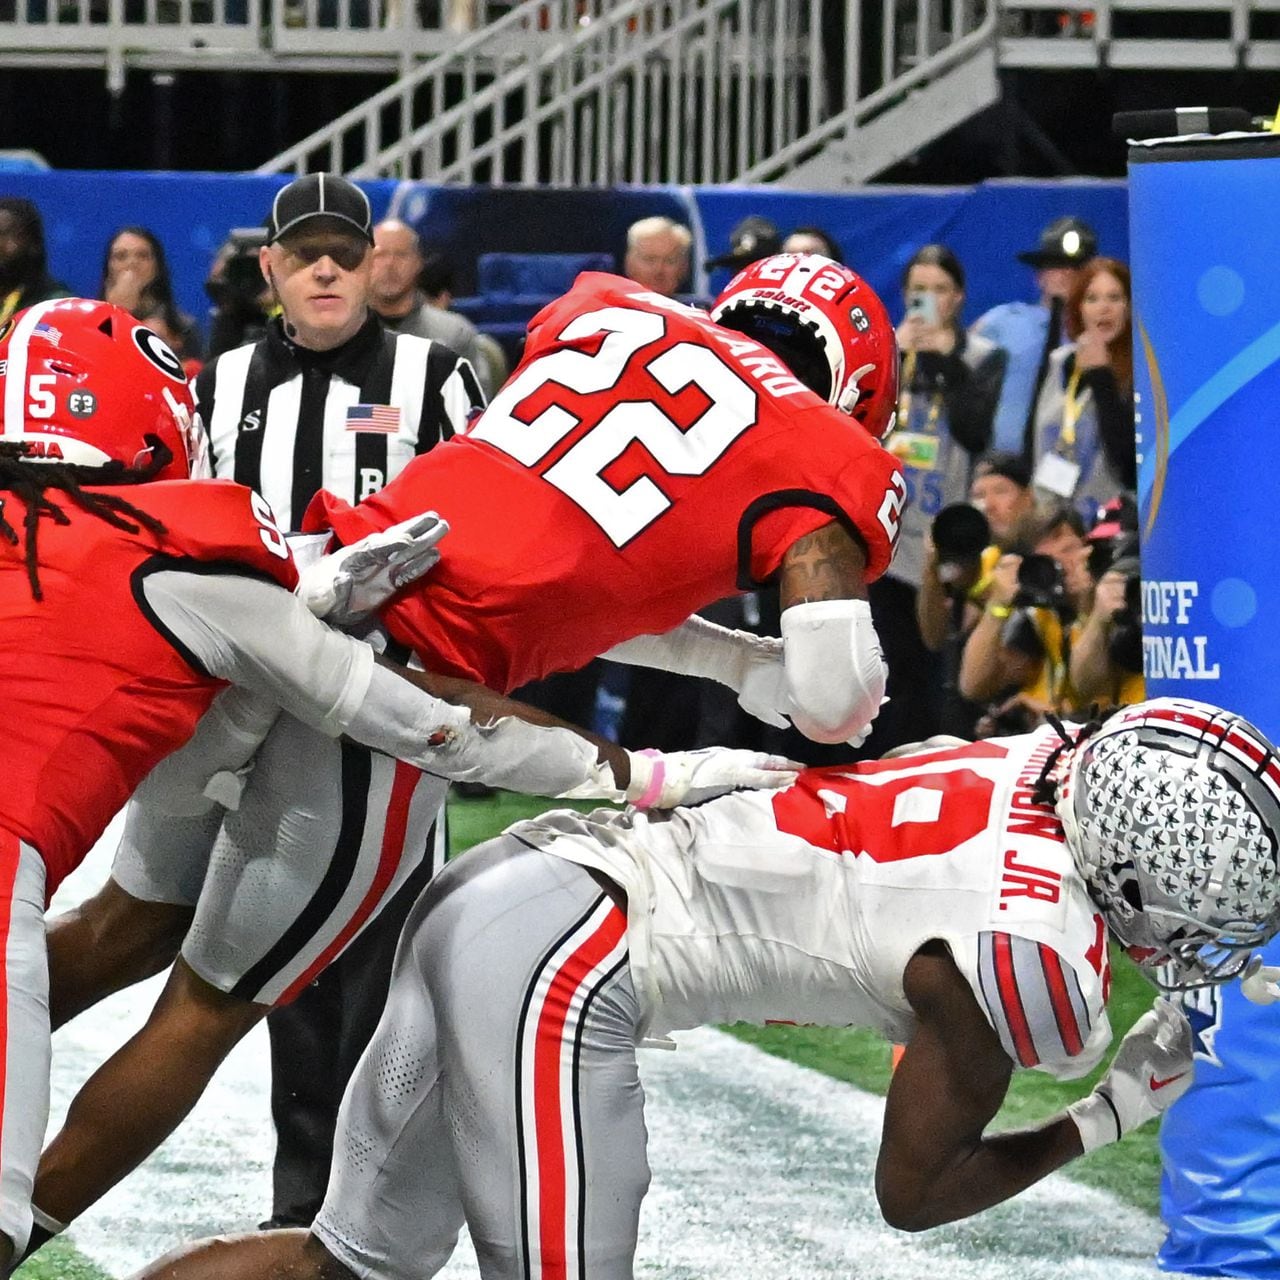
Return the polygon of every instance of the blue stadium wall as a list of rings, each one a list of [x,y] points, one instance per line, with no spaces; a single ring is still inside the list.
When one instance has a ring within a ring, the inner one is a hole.
[[[1034,297],[1033,274],[1015,260],[1015,252],[1035,246],[1041,227],[1064,212],[1083,216],[1097,227],[1102,252],[1127,259],[1128,232],[1125,184],[1118,181],[1000,181],[964,188],[869,188],[846,194],[813,194],[770,188],[663,188],[599,190],[440,187],[382,180],[364,183],[377,218],[393,212],[411,222],[457,264],[459,295],[474,291],[476,257],[487,252],[603,252],[620,257],[628,224],[653,213],[666,213],[691,225],[696,238],[696,262],[725,249],[732,226],[750,213],[775,220],[784,234],[797,225],[820,224],[841,242],[847,262],[867,277],[895,311],[903,265],[926,242],[945,242],[958,254],[970,276],[965,318],[971,320],[999,301]],[[76,292],[91,295],[98,290],[105,243],[114,230],[129,223],[149,226],[166,246],[180,306],[204,323],[209,306],[201,288],[212,256],[230,228],[260,225],[276,190],[286,179],[275,175],[59,171],[0,173],[0,195],[24,196],[36,202],[45,220],[51,270]],[[728,273],[694,276],[693,292],[716,290]]]

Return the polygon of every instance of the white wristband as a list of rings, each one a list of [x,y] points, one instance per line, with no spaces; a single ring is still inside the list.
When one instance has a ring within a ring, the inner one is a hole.
[[[1086,1153],[1119,1140],[1123,1132],[1118,1112],[1105,1090],[1098,1089],[1067,1107],[1066,1113],[1076,1125],[1080,1135],[1084,1151]]]

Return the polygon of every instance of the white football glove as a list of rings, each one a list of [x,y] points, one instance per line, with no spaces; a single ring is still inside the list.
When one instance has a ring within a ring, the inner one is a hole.
[[[791,703],[787,692],[782,639],[773,637],[751,636],[738,632],[740,669],[731,683],[737,692],[739,705],[756,719],[781,729],[788,728],[790,724],[785,708]]]
[[[1086,1153],[1114,1141],[1168,1109],[1189,1088],[1193,1077],[1192,1036],[1189,1022],[1179,1007],[1162,996],[1132,1027],[1119,1046],[1108,1071],[1090,1095],[1068,1107],[1066,1112],[1076,1124]]]
[[[787,786],[795,781],[801,766],[783,757],[748,750],[709,748],[700,750],[668,753],[652,752],[628,752],[631,766],[631,781],[624,798],[638,808],[670,808],[680,805],[694,805],[739,789],[775,789]]]
[[[450,527],[436,512],[427,512],[374,533],[331,554],[300,570],[296,594],[315,616],[335,626],[347,626],[364,619],[404,587],[421,577],[436,564],[441,556],[436,547]]]
[[[1251,1002],[1258,1005],[1269,1005],[1280,1001],[1280,966],[1268,965],[1263,962],[1261,955],[1256,954],[1251,957],[1241,976],[1241,993]]]

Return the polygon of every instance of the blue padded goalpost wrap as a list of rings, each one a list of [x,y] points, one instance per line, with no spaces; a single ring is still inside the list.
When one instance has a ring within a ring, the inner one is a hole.
[[[1273,740],[1280,736],[1280,564],[1276,533],[1280,526],[1280,278],[1276,270],[1280,200],[1280,136],[1249,134],[1130,145],[1129,157],[1131,259],[1134,284],[1134,363],[1138,405],[1139,503],[1142,538],[1144,658],[1147,696],[1183,695],[1223,705],[1255,722]],[[1280,1005],[1262,1008],[1247,1003],[1235,983],[1183,997],[1197,1039],[1195,1084],[1164,1119],[1162,1209],[1168,1232],[1158,1262],[1168,1269],[1207,1275],[1280,1278]],[[1268,958],[1280,963],[1280,946],[1271,945]]]

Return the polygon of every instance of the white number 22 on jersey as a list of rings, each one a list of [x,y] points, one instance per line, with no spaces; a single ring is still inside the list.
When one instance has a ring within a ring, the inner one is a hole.
[[[756,423],[757,396],[754,390],[706,347],[683,341],[657,354],[644,366],[661,387],[673,394],[695,385],[711,403],[687,431],[649,400],[616,402],[543,476],[584,510],[619,548],[639,534],[672,504],[650,477],[642,476],[619,492],[601,474],[633,441],[641,444],[668,475],[702,476],[741,434]],[[515,408],[549,382],[583,395],[615,388],[638,351],[665,335],[665,321],[659,314],[610,306],[576,317],[558,336],[566,342],[606,334],[595,354],[563,349],[534,361],[495,397],[470,436],[487,442],[532,468],[581,423],[564,407],[553,404],[528,422],[514,416]]]

